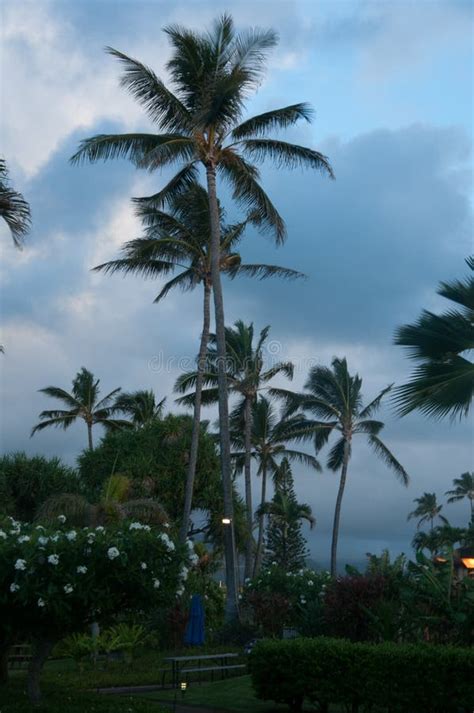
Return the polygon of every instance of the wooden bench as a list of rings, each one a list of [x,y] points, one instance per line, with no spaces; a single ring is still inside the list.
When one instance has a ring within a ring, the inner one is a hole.
[[[27,666],[32,658],[32,653],[31,646],[27,644],[21,644],[17,645],[12,646],[8,655],[8,668],[13,669],[16,667],[23,668],[23,665]]]
[[[228,671],[233,670],[240,670],[248,668],[245,664],[236,664],[232,665],[212,666],[203,667],[183,668],[180,671],[181,675],[185,676],[187,679],[187,674],[206,672],[211,672],[211,681],[215,680],[214,679],[214,672],[220,672],[225,675]],[[198,682],[201,683],[201,679],[202,678],[198,677]]]

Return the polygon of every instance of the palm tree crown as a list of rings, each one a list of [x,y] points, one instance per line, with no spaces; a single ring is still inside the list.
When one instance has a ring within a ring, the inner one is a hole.
[[[451,496],[447,498],[449,503],[457,502],[465,498],[469,500],[470,506],[471,520],[474,524],[474,472],[465,472],[458,478],[453,479],[454,488],[446,492],[445,494]]]
[[[417,507],[408,515],[407,519],[418,518],[417,527],[418,528],[425,522],[431,522],[431,530],[433,529],[435,517],[436,519],[439,515],[444,522],[446,522],[444,517],[440,516],[440,513],[443,506],[437,502],[437,497],[435,493],[431,493],[425,492],[421,497],[413,499],[416,504],[417,502]]]
[[[143,107],[152,121],[162,133],[148,134],[99,135],[82,141],[79,150],[72,158],[72,162],[128,158],[139,167],[151,170],[178,163],[182,168],[165,188],[149,198],[148,204],[160,208],[169,196],[184,191],[197,178],[197,166],[201,164],[218,172],[232,187],[234,199],[247,211],[251,211],[255,222],[265,229],[271,229],[280,243],[286,235],[282,218],[259,184],[259,171],[253,163],[268,159],[291,168],[301,166],[320,170],[332,176],[332,170],[326,157],[313,149],[266,137],[271,130],[288,128],[301,120],[311,121],[313,111],[307,104],[299,103],[242,120],[246,97],[259,85],[263,74],[266,55],[278,42],[274,31],[254,29],[236,35],[232,18],[225,14],[214,23],[212,31],[201,35],[176,25],[164,29],[172,45],[172,55],[167,65],[172,88],[167,87],[151,69],[113,48],[107,48],[108,52],[120,61],[124,69],[121,83]]]
[[[8,171],[5,160],[0,158],[0,216],[4,219],[10,230],[13,241],[16,247],[21,247],[25,237],[29,231],[31,226],[31,216],[29,204],[20,193],[11,188]]]
[[[128,421],[112,418],[118,409],[113,401],[120,391],[120,387],[115,389],[100,400],[100,380],[95,378],[91,372],[83,367],[73,380],[71,393],[59,387],[49,386],[39,391],[60,401],[68,408],[42,411],[39,416],[40,422],[32,430],[31,435],[48,427],[59,427],[65,430],[79,419],[84,420],[87,426],[89,448],[93,449],[92,430],[93,425],[100,423],[107,428],[117,428],[130,425]]]
[[[331,554],[331,573],[335,575],[340,512],[354,436],[364,435],[375,453],[379,457],[389,466],[404,485],[408,484],[409,477],[405,470],[379,436],[384,427],[383,422],[371,418],[379,408],[383,398],[390,390],[391,386],[386,387],[364,408],[361,391],[362,379],[357,375],[353,376],[349,373],[346,359],[334,358],[331,367],[316,366],[311,369],[305,385],[305,392],[298,394],[280,389],[272,391],[286,401],[286,414],[288,418],[287,431],[296,440],[313,439],[316,454],[328,443],[330,437],[334,432],[338,437],[328,454],[327,467],[332,471],[341,471],[340,484],[336,503]]]
[[[395,336],[395,343],[408,348],[410,357],[420,363],[413,372],[409,382],[397,388],[395,392],[395,401],[402,416],[416,409],[429,416],[441,418],[449,415],[453,418],[467,416],[474,394],[474,365],[468,358],[468,354],[474,347],[474,276],[470,275],[463,281],[442,282],[438,290],[438,294],[455,303],[455,307],[439,315],[424,310],[415,324],[405,325],[398,329]],[[465,260],[470,269],[474,271],[474,257]]]
[[[138,391],[127,393],[120,393],[115,401],[114,406],[116,410],[121,412],[130,418],[134,427],[142,427],[153,421],[162,417],[164,406],[166,401],[166,397],[157,402],[153,390],[138,390]]]

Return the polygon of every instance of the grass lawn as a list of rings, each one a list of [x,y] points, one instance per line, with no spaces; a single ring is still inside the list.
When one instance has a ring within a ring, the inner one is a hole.
[[[38,707],[32,707],[27,698],[25,690],[26,678],[16,675],[8,684],[0,687],[0,713],[166,713],[167,708],[154,701],[142,700],[136,697],[132,698],[128,696],[108,696],[92,693],[86,693],[68,688],[63,688],[46,684],[42,685],[43,703]]]
[[[213,707],[220,710],[227,710],[233,713],[255,713],[288,712],[288,707],[283,705],[275,705],[274,703],[261,701],[255,697],[250,680],[250,676],[240,676],[217,681],[213,683],[190,684],[183,698],[179,691],[177,700],[187,704]],[[175,691],[160,691],[139,695],[140,699],[163,701],[167,700],[174,701]],[[304,710],[315,711],[315,707],[309,706]]]

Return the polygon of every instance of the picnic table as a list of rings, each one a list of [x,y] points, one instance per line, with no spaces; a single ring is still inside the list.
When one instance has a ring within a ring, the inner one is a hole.
[[[189,674],[193,673],[210,672],[212,680],[214,672],[220,671],[223,677],[227,675],[229,671],[246,668],[246,664],[235,664],[229,663],[229,660],[237,658],[240,654],[228,652],[226,653],[199,655],[191,655],[168,657],[163,660],[171,664],[171,669],[172,683],[173,687],[178,687],[183,679],[187,680]]]

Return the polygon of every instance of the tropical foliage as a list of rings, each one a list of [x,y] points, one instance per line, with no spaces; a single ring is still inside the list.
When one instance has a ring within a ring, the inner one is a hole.
[[[311,120],[311,109],[305,104],[295,104],[242,120],[246,100],[250,92],[255,91],[262,77],[268,52],[278,42],[274,31],[254,29],[238,35],[230,15],[222,15],[209,32],[199,33],[174,25],[164,28],[173,49],[167,67],[171,81],[170,89],[152,71],[141,63],[112,48],[107,49],[123,66],[122,84],[143,107],[160,133],[147,134],[101,135],[84,140],[72,162],[128,158],[138,167],[151,171],[169,166],[179,166],[178,172],[160,191],[141,202],[161,209],[171,196],[182,193],[197,178],[199,165],[205,169],[210,212],[211,236],[210,246],[212,283],[215,313],[218,366],[220,456],[222,472],[224,515],[230,522],[226,536],[227,619],[233,619],[237,613],[237,590],[233,526],[233,506],[226,374],[224,363],[226,354],[224,306],[220,270],[220,250],[221,236],[217,186],[217,176],[229,183],[235,200],[261,229],[270,232],[279,244],[285,239],[285,223],[259,182],[259,172],[255,164],[269,158],[279,166],[316,169],[332,176],[332,170],[326,157],[316,150],[267,137],[270,131],[295,125],[300,119]]]
[[[335,510],[331,551],[331,572],[334,577],[337,571],[337,548],[342,500],[346,483],[354,436],[365,436],[374,453],[392,469],[400,482],[406,486],[409,480],[408,474],[379,436],[385,425],[372,417],[379,409],[383,398],[390,391],[391,386],[386,387],[364,408],[362,400],[362,379],[358,375],[352,376],[349,372],[346,359],[335,358],[332,362],[331,368],[322,366],[313,367],[305,384],[305,392],[298,394],[280,389],[273,392],[286,401],[286,413],[293,418],[286,428],[287,434],[291,434],[296,440],[313,440],[316,454],[327,444],[332,434],[337,434],[337,440],[329,452],[326,466],[331,470],[340,472],[340,481]]]
[[[474,524],[474,472],[465,472],[458,478],[453,479],[453,489],[446,492],[445,494],[450,496],[448,498],[448,503],[457,502],[466,499],[468,500],[470,508],[470,515],[471,523]]]
[[[421,497],[413,499],[416,504],[417,502],[417,508],[408,514],[408,519],[416,518],[418,520],[417,525],[418,529],[425,522],[430,522],[430,529],[433,530],[435,519],[439,517],[446,524],[446,519],[440,515],[443,506],[437,502],[437,498],[435,493],[429,493],[425,492]]]
[[[120,387],[115,389],[104,397],[100,399],[100,380],[95,378],[90,371],[83,367],[72,381],[72,391],[68,392],[60,387],[49,386],[39,391],[52,398],[59,400],[67,409],[44,410],[39,415],[40,421],[32,430],[31,435],[50,427],[58,427],[66,430],[80,418],[85,422],[87,429],[89,450],[93,449],[92,427],[101,423],[104,427],[113,429],[128,426],[128,422],[113,417],[118,410],[115,404],[115,399],[120,391]]]
[[[16,247],[21,247],[31,227],[31,215],[29,205],[22,194],[12,188],[6,163],[4,159],[0,157],[0,217],[3,218],[9,229],[14,243]]]
[[[452,303],[449,310],[439,314],[424,310],[416,323],[399,327],[395,336],[395,343],[407,348],[409,356],[418,363],[409,381],[395,390],[395,402],[398,406],[400,415],[405,415],[416,409],[429,416],[440,418],[448,416],[452,418],[467,416],[474,394],[474,365],[468,356],[474,347],[474,277],[471,273],[466,279],[440,283],[437,293]],[[474,272],[474,256],[466,260],[469,269]]]

